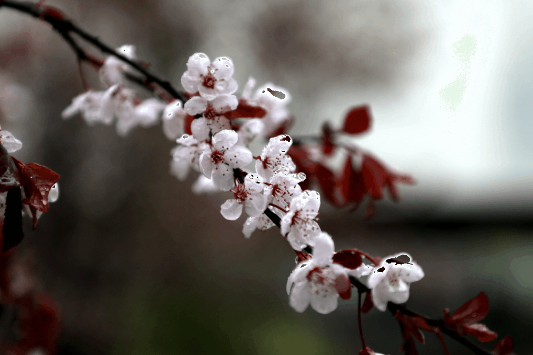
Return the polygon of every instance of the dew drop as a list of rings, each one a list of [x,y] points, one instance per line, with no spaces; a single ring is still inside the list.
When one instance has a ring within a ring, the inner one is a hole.
[[[306,174],[302,172],[301,172],[297,174],[298,179],[300,179],[302,181],[306,179]]]
[[[189,135],[187,134],[183,134],[182,137],[184,139],[188,139],[189,137]]]

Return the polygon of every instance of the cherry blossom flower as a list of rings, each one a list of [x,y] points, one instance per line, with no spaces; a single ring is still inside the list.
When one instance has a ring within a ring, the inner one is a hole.
[[[233,95],[220,95],[211,102],[204,98],[196,96],[187,101],[185,105],[185,109],[189,115],[193,116],[199,114],[203,114],[202,118],[193,121],[191,129],[195,129],[196,132],[193,131],[193,135],[200,141],[205,140],[209,138],[209,134],[214,135],[225,129],[231,129],[230,119],[224,116],[223,113],[233,110],[238,106],[237,98]]]
[[[285,208],[290,205],[291,201],[302,193],[302,190],[299,184],[302,180],[302,175],[288,174],[281,172],[279,172],[273,176],[266,185],[264,194],[269,197],[269,202],[275,204],[280,207]]]
[[[264,124],[261,119],[250,119],[241,125],[238,131],[239,139],[238,144],[244,145],[244,146],[248,147],[253,140],[262,132],[264,128]]]
[[[186,115],[186,111],[184,109],[180,100],[174,100],[165,106],[162,118],[163,124],[163,131],[166,137],[170,140],[174,140],[181,136],[185,133],[184,130],[184,120]]]
[[[217,95],[226,94],[232,94],[237,90],[238,86],[237,82],[232,78],[234,71],[234,65],[230,58],[224,57],[219,57],[210,63],[209,57],[203,53],[196,53],[189,58],[187,65],[188,70],[184,73],[181,79],[181,83],[186,91],[192,94],[199,92],[202,97],[212,101]]]
[[[337,308],[339,295],[344,299],[349,299],[351,292],[351,286],[346,269],[340,265],[333,262],[332,258],[334,254],[334,244],[329,234],[321,232],[316,239],[312,259],[301,262],[291,274],[288,279],[287,286],[287,292],[290,296],[290,305],[298,312],[303,312],[309,304],[318,312],[324,314],[330,313]]]
[[[382,311],[386,310],[388,301],[398,304],[407,302],[409,295],[409,289],[410,283],[420,280],[424,277],[424,273],[421,267],[415,262],[402,263],[391,260],[404,255],[408,256],[411,261],[412,259],[408,253],[400,253],[398,254],[389,256],[383,259],[380,264],[375,266],[371,274],[368,279],[368,286],[372,291],[372,297],[375,307]]]
[[[281,233],[286,236],[291,246],[295,250],[300,251],[308,245],[313,246],[315,238],[321,233],[320,228],[315,220],[320,206],[320,197],[317,191],[306,190],[291,201],[289,211],[281,220]]]
[[[4,146],[8,153],[13,153],[21,149],[22,147],[22,142],[14,137],[13,134],[8,131],[4,130],[0,130],[0,143]]]
[[[118,91],[118,86],[113,86],[105,91],[88,91],[75,97],[72,102],[62,113],[63,119],[68,119],[78,114],[81,114],[87,124],[91,126],[97,123],[100,123],[108,125],[113,122],[115,106],[115,102],[114,97]]]
[[[279,136],[271,138],[262,151],[261,156],[257,159],[255,164],[256,172],[266,180],[264,181],[268,181],[278,172],[286,172],[286,173],[295,171],[296,167],[292,161],[291,157],[286,155],[292,144],[292,138],[288,135],[279,135]]]
[[[291,114],[285,106],[291,102],[291,97],[288,91],[271,83],[267,83],[257,89],[254,95],[250,98],[250,93],[255,85],[255,80],[251,77],[245,86],[245,90],[243,93],[243,98],[247,99],[252,104],[257,105],[263,108],[267,111],[267,115],[263,119],[265,125],[262,133],[264,137],[271,137],[278,129],[281,126],[291,119]]]
[[[193,193],[196,194],[210,194],[215,193],[220,191],[219,189],[214,183],[211,179],[209,179],[202,174],[200,174],[197,179],[193,184],[191,188]]]
[[[256,217],[248,217],[243,226],[243,233],[246,238],[250,238],[252,233],[257,229],[264,231],[271,228],[275,225],[265,214],[261,214],[260,216]],[[269,207],[269,209],[275,213],[275,209]]]
[[[227,191],[234,187],[234,177],[232,169],[243,167],[251,162],[252,158],[252,153],[246,147],[236,144],[238,140],[238,135],[235,131],[229,130],[223,130],[215,135],[212,140],[212,145],[210,150],[203,153],[200,157],[200,167],[205,176],[212,179],[216,185],[222,190]]]
[[[235,189],[233,189],[235,199],[228,199],[221,207],[221,213],[227,220],[236,220],[242,215],[243,205],[247,214],[252,217],[258,217],[265,211],[267,204],[266,196],[263,195],[264,184],[262,178],[255,174],[248,174],[244,180],[244,184],[238,184]]]
[[[165,106],[164,102],[154,98],[150,98],[143,101],[139,102],[133,91],[126,89],[122,89],[119,98],[118,96],[119,102],[116,109],[117,123],[116,129],[118,134],[121,136],[125,136],[134,128],[138,126],[146,128],[157,124]]]
[[[99,71],[99,74],[101,82],[108,87],[117,84],[125,84],[125,73],[130,69],[129,65],[118,58],[114,56],[108,56],[105,60],[102,66]],[[130,60],[136,60],[136,50],[135,46],[131,45],[124,45],[115,49],[116,51],[121,54],[125,57]]]
[[[181,181],[185,180],[191,167],[200,173],[199,161],[201,154],[209,150],[209,146],[204,142],[198,142],[193,136],[183,135],[181,138],[177,139],[178,146],[171,151],[172,156],[170,173],[175,176]]]

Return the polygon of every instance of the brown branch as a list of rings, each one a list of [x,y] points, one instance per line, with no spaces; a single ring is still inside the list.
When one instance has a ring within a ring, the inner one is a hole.
[[[97,37],[90,34],[76,25],[71,21],[60,11],[52,7],[28,2],[23,2],[8,0],[0,0],[0,8],[4,7],[13,9],[32,16],[48,23],[60,34],[73,50],[80,60],[92,62],[91,57],[86,54],[73,39],[70,34],[74,33],[97,48],[102,52],[116,57],[131,66],[146,77],[145,82],[149,84],[154,83],[166,91],[171,97],[179,99],[184,102],[187,101],[186,96],[182,93],[173,88],[169,81],[164,80],[151,73],[142,65],[129,59],[101,41]]]

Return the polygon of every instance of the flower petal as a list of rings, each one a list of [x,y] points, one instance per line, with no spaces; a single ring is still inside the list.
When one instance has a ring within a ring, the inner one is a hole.
[[[218,95],[211,103],[214,109],[217,113],[223,113],[229,111],[235,110],[237,108],[238,104],[238,100],[236,96],[234,95]]]
[[[214,75],[217,80],[226,79],[227,79],[231,78],[234,73],[234,65],[231,59],[227,57],[218,57],[212,62],[211,67],[216,70],[215,71]]]
[[[197,119],[193,120],[191,124],[191,131],[195,139],[200,142],[203,141],[207,140],[209,137],[210,129],[208,125],[207,119],[202,117]]]
[[[212,179],[216,186],[220,189],[224,191],[228,191],[234,188],[235,183],[234,180],[233,172],[226,164],[218,163],[212,173]]]
[[[245,207],[245,210],[248,215],[252,217],[259,217],[265,210],[267,206],[267,201],[265,196],[261,194],[257,194],[252,197],[248,198],[244,203]]]
[[[205,112],[208,103],[207,99],[203,98],[204,97],[195,96],[190,99],[185,103],[184,107],[187,113],[192,116]]]
[[[201,172],[207,177],[207,178],[212,179],[212,173],[215,167],[215,166],[210,156],[210,152],[205,152],[201,154],[199,164]]]
[[[213,145],[216,150],[226,150],[232,147],[237,143],[238,139],[238,135],[235,131],[231,130],[223,130],[215,135],[213,138]]]
[[[221,215],[228,220],[235,220],[239,218],[241,216],[243,207],[236,199],[228,199],[221,207]]]
[[[312,293],[310,301],[311,301],[311,305],[317,312],[322,314],[326,314],[330,313],[336,309],[338,305],[338,293],[333,289],[331,289],[330,292],[324,293],[317,293],[319,294]]]
[[[228,164],[233,168],[239,168],[243,167],[247,165],[252,161],[253,157],[251,151],[247,148],[243,146],[239,145],[234,145],[233,147],[227,150],[224,154],[225,159]]]
[[[310,302],[310,297],[311,295],[309,289],[309,285],[307,281],[308,280],[304,280],[296,283],[292,289],[291,293],[289,298],[290,304],[297,312],[301,313],[305,311]]]
[[[332,263],[332,258],[334,254],[334,243],[330,235],[322,231],[315,240],[315,245],[313,251],[313,260],[320,266],[325,266]]]

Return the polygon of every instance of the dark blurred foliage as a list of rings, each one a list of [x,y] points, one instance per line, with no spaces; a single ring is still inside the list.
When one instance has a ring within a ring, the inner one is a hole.
[[[194,178],[181,183],[168,174],[171,147],[159,128],[138,129],[125,139],[119,138],[112,127],[88,127],[79,119],[63,122],[59,114],[82,89],[74,54],[47,26],[11,12],[7,15],[12,23],[20,21],[29,49],[5,68],[20,82],[28,86],[35,96],[34,113],[23,122],[2,122],[2,127],[11,131],[26,145],[15,157],[45,165],[61,174],[59,201],[42,217],[38,231],[28,233],[23,245],[35,247],[40,284],[60,305],[63,323],[59,354],[335,354],[356,353],[360,347],[356,317],[356,299],[340,303],[339,309],[326,317],[309,310],[301,315],[290,308],[285,290],[286,279],[294,266],[294,255],[277,230],[254,234],[249,241],[241,235],[242,221],[232,222],[224,220],[218,211],[228,195],[196,196],[189,191]],[[406,1],[359,1],[330,8],[322,1],[300,1],[265,3],[174,1],[48,1],[63,9],[81,25],[115,47],[125,43],[137,44],[139,56],[150,62],[154,72],[173,81],[177,87],[189,54],[203,50],[211,56],[228,55],[234,59],[241,88],[248,74],[287,87],[292,94],[296,115],[312,111],[320,103],[320,83],[338,83],[400,91],[407,67],[432,31],[416,29],[416,8]],[[380,256],[407,250],[424,269],[427,277],[413,285],[409,308],[429,316],[440,317],[445,306],[454,309],[484,290],[492,306],[485,323],[502,336],[509,334],[515,338],[516,352],[524,354],[533,345],[527,336],[533,315],[532,292],[533,287],[532,224],[511,220],[504,223],[478,215],[476,220],[433,219],[431,211],[417,215],[408,209],[416,202],[378,203],[374,220],[365,223],[361,215],[323,205],[320,217],[320,226],[334,237],[337,249],[355,247]],[[394,317],[374,310],[362,319],[368,344],[377,351],[398,355],[402,336]],[[441,352],[436,338],[428,334],[426,346],[419,348],[422,355]],[[449,340],[448,345],[452,354],[469,353]],[[94,88],[98,88],[97,76],[87,67],[85,71]],[[358,19],[365,24],[357,30],[342,21]],[[343,6],[358,16],[343,19]]]

